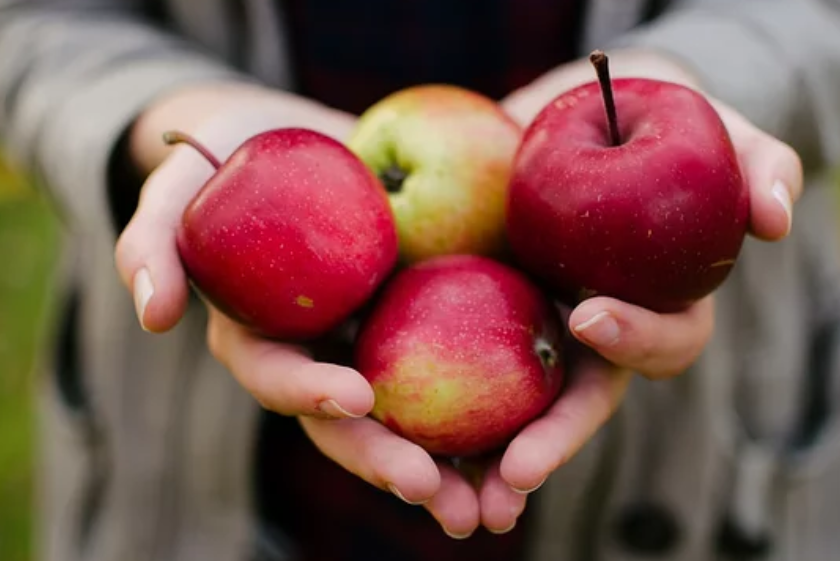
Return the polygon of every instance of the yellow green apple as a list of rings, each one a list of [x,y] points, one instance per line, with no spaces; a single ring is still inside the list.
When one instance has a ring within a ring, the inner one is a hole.
[[[401,261],[408,264],[446,254],[473,254],[493,257],[504,254],[506,243],[505,213],[507,192],[513,162],[523,130],[494,100],[471,90],[447,84],[427,84],[408,88],[389,95],[367,109],[361,116],[346,145],[372,169],[388,191],[397,226]]]

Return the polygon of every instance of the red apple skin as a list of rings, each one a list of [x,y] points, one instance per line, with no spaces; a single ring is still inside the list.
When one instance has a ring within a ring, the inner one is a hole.
[[[199,291],[226,314],[264,336],[291,341],[313,340],[335,328],[366,302],[395,266],[398,253],[396,229],[385,190],[366,166],[341,143],[317,132],[304,129],[290,128],[267,131],[248,139],[214,175],[185,210],[177,238],[178,249],[188,275]]]
[[[466,457],[491,451],[507,443],[524,425],[540,414],[558,396],[564,377],[561,344],[562,331],[556,309],[540,290],[520,272],[487,257],[468,255],[452,255],[433,258],[405,268],[389,280],[361,329],[356,344],[356,366],[373,387],[376,399],[371,415],[395,432],[437,456]]]
[[[731,140],[716,111],[703,96],[683,86],[655,80],[629,78],[612,80],[622,145],[611,147],[601,89],[596,81],[563,93],[543,109],[527,129],[516,157],[508,198],[507,229],[512,250],[520,267],[541,279],[554,294],[571,305],[593,295],[611,296],[658,312],[679,311],[712,292],[726,279],[738,256],[749,225],[749,196]]]

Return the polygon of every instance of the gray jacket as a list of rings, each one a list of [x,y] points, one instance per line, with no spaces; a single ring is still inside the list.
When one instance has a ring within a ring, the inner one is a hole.
[[[617,415],[569,464],[558,470],[531,500],[538,517],[530,557],[536,561],[723,560],[738,544],[756,547],[769,535],[769,559],[777,561],[830,561],[840,558],[840,366],[840,251],[830,192],[821,171],[840,160],[840,0],[688,0],[665,2],[667,13],[651,24],[637,27],[646,0],[591,0],[581,49],[641,44],[667,51],[700,70],[710,93],[734,106],[759,126],[796,147],[809,165],[809,184],[790,238],[779,245],[749,241],[733,276],[719,292],[716,335],[699,362],[687,374],[667,382],[636,381]],[[73,313],[58,359],[44,365],[58,372],[43,383],[42,554],[48,561],[234,561],[252,558],[257,537],[249,487],[257,405],[205,351],[203,311],[195,305],[181,324],[167,336],[150,336],[138,328],[130,298],[118,281],[113,265],[114,234],[105,193],[105,165],[116,139],[142,108],[167,90],[195,82],[250,75],[281,88],[295,88],[288,69],[279,1],[243,0],[245,28],[229,26],[223,0],[162,0],[177,36],[143,24],[141,9],[157,3],[138,0],[0,0],[0,133],[11,154],[35,172],[66,212],[69,233],[63,281]]]

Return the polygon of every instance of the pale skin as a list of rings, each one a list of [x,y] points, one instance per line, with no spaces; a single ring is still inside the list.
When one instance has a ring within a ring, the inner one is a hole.
[[[451,537],[466,538],[482,525],[497,534],[511,530],[525,507],[528,496],[569,459],[599,430],[621,402],[633,373],[655,380],[677,376],[696,360],[710,338],[715,321],[711,296],[682,313],[662,316],[606,297],[590,298],[569,313],[568,322],[574,335],[600,357],[579,365],[573,383],[543,417],[529,424],[486,469],[480,484],[474,485],[452,466],[434,462],[421,448],[395,435],[366,416],[373,406],[373,391],[361,375],[348,367],[316,362],[298,347],[261,340],[210,307],[207,340],[211,352],[261,405],[280,414],[297,417],[313,442],[324,454],[364,480],[413,504],[423,505]],[[169,148],[160,141],[164,130],[177,129],[194,134],[222,160],[244,139],[259,131],[282,126],[305,126],[345,140],[354,125],[354,117],[300,97],[251,85],[215,83],[179,90],[161,98],[142,115],[133,130],[131,146],[135,161],[148,175],[137,211],[117,243],[116,260],[121,279],[134,295],[139,321],[150,332],[163,333],[175,326],[185,310],[189,288],[175,248],[174,231],[184,207],[214,170],[188,147]],[[790,147],[758,130],[732,109],[712,99],[732,136],[751,194],[751,235],[769,242],[783,239],[790,231],[793,205],[802,191],[801,161]],[[558,93],[595,77],[586,59],[560,67],[502,101],[507,111],[524,125]],[[654,52],[609,52],[613,77],[632,75],[665,79],[703,90],[701,82],[684,67]]]

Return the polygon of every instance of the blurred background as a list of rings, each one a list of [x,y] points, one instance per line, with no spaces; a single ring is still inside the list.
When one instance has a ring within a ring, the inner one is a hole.
[[[29,561],[32,557],[34,466],[36,418],[33,399],[38,367],[44,358],[44,343],[53,306],[50,288],[60,244],[60,227],[49,200],[31,188],[22,175],[16,173],[0,157],[0,561]]]
[[[34,389],[39,380],[39,368],[47,357],[46,346],[54,305],[52,283],[60,249],[61,233],[60,224],[49,199],[32,187],[20,173],[16,173],[2,158],[0,145],[0,561],[31,561],[34,550],[32,542],[35,526],[33,518],[34,476],[37,418],[34,405]],[[840,194],[840,174],[838,174],[837,189]],[[840,195],[836,208],[840,211]]]

